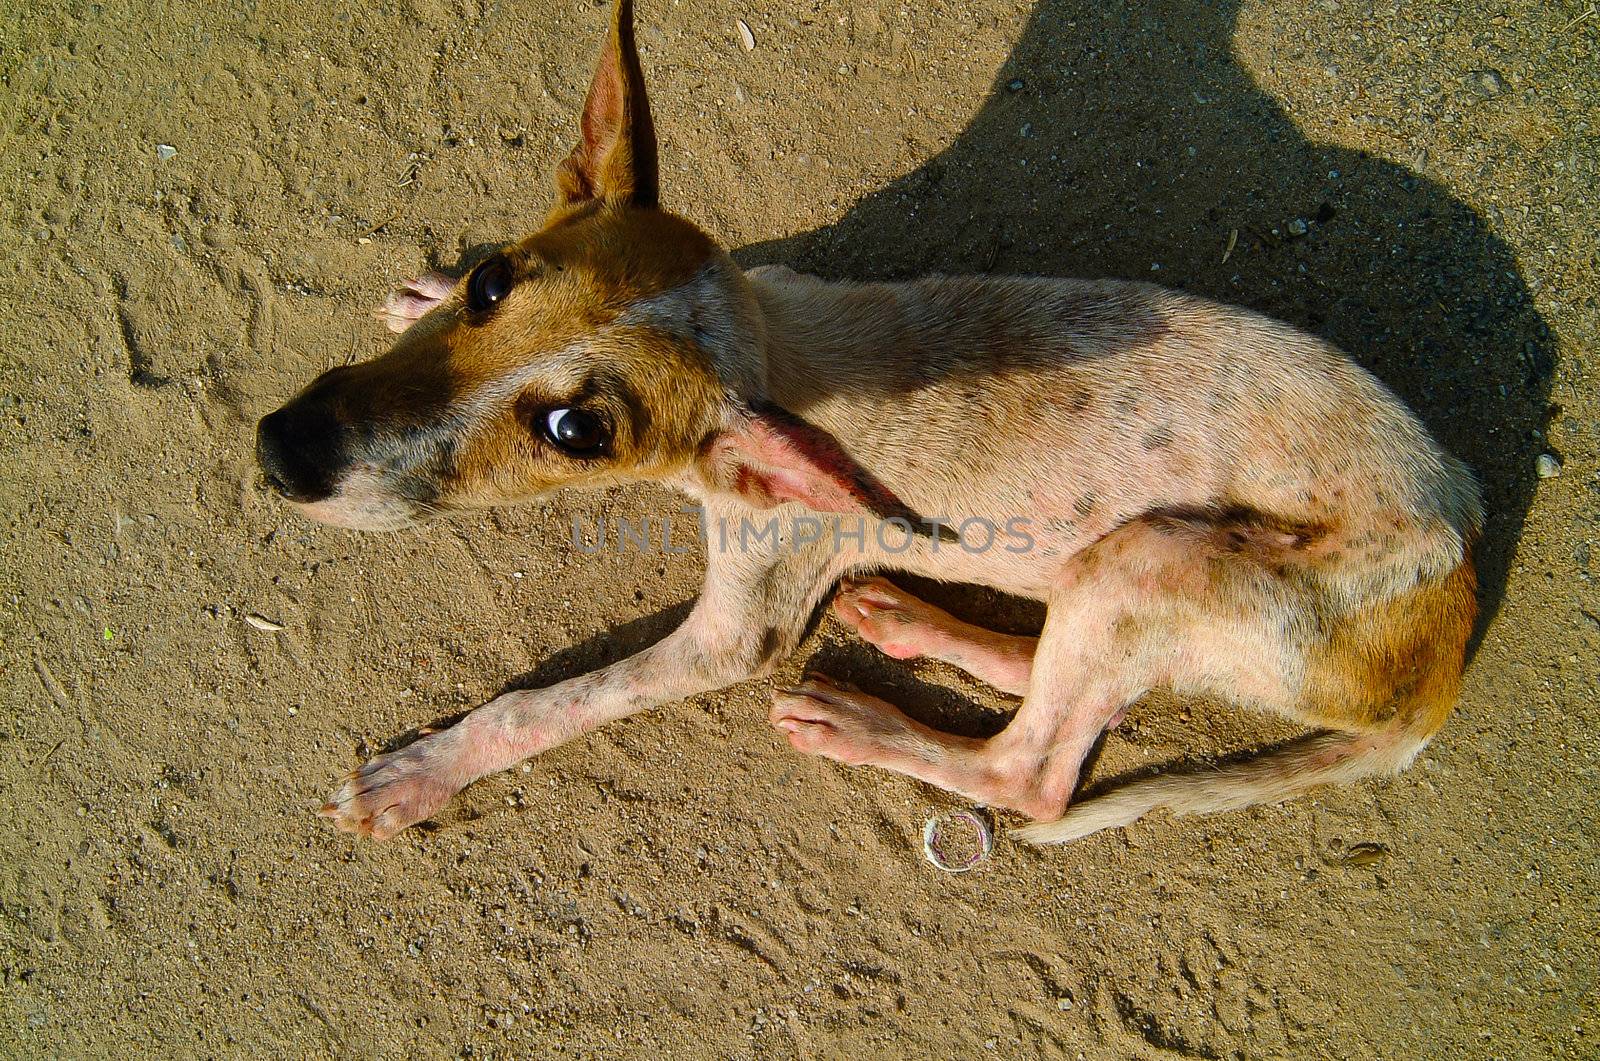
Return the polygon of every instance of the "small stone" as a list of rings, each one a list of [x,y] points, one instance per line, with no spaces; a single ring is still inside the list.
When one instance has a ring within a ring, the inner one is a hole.
[[[1021,79],[1014,79],[1007,84],[1008,91],[1015,93],[1023,90],[1025,86],[1025,82]]]
[[[1306,235],[1309,230],[1309,224],[1305,219],[1299,218],[1295,218],[1288,223],[1287,230],[1291,236],[1297,237]]]
[[[158,144],[156,147],[156,153],[158,160],[164,162],[169,160],[177,155],[177,149],[171,145],[165,144]]]
[[[1498,97],[1508,91],[1508,86],[1504,78],[1496,69],[1484,69],[1472,73],[1469,77],[1469,87],[1482,98],[1487,99]]]
[[[1389,852],[1387,848],[1381,844],[1369,842],[1363,842],[1352,845],[1345,854],[1342,860],[1345,864],[1358,867],[1371,866],[1381,861],[1388,856]]]
[[[1562,463],[1556,456],[1550,453],[1543,453],[1536,459],[1536,473],[1540,479],[1552,479],[1560,476],[1562,469]]]
[[[741,45],[745,51],[749,52],[754,50],[756,43],[752,30],[746,21],[742,19],[736,19],[736,26],[739,34]]]

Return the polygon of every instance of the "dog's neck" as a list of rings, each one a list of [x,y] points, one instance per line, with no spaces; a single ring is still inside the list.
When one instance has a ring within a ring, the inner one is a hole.
[[[748,274],[762,318],[767,398],[791,412],[835,434],[848,432],[854,442],[866,441],[874,418],[862,415],[886,395],[915,384],[903,378],[912,366],[903,354],[917,340],[902,288],[895,285],[831,283],[781,269],[761,269]]]

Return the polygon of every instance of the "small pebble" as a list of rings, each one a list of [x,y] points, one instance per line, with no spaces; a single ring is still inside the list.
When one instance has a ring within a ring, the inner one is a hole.
[[[1345,854],[1342,860],[1345,864],[1359,867],[1373,865],[1387,857],[1389,852],[1383,845],[1369,842],[1363,842],[1351,846]]]
[[[165,162],[173,158],[177,153],[177,149],[171,145],[165,144],[158,144],[156,147],[156,153],[159,161]]]
[[[1025,86],[1025,82],[1021,79],[1014,79],[1008,83],[1007,88],[1011,93],[1020,92]]]
[[[749,25],[742,19],[736,19],[736,24],[740,38],[741,45],[746,52],[753,51],[756,45],[755,39],[752,31]]]
[[[1303,236],[1307,234],[1309,230],[1309,226],[1307,221],[1301,218],[1295,218],[1288,223],[1287,229],[1291,236]]]
[[[1550,479],[1559,477],[1562,471],[1562,463],[1557,457],[1550,453],[1543,453],[1536,459],[1536,473],[1540,479]]]
[[[1478,95],[1485,99],[1489,99],[1502,95],[1508,90],[1508,86],[1502,75],[1495,69],[1485,69],[1472,73],[1469,78],[1469,84]]]

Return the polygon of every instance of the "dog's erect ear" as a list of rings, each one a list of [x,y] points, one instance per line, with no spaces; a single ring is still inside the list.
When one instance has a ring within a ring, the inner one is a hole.
[[[788,502],[799,502],[816,511],[846,514],[867,513],[887,518],[907,513],[904,505],[846,452],[830,435],[776,406],[732,406],[726,427],[709,441],[698,462],[702,474],[710,487],[734,493],[756,508],[767,508]]]
[[[558,190],[566,206],[597,199],[653,208],[658,202],[657,144],[634,38],[632,0],[615,0],[611,28],[581,115],[581,139],[557,170]]]

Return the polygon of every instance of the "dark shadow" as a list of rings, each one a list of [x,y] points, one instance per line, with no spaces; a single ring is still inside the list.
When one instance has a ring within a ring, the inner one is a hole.
[[[1361,153],[1309,141],[1230,54],[1238,0],[1155,0],[1135,5],[1103,5],[1081,0],[1041,0],[980,114],[950,147],[915,171],[864,199],[840,221],[809,233],[744,248],[735,255],[745,267],[775,263],[832,278],[895,279],[931,272],[992,272],[1150,280],[1263,311],[1333,341],[1377,375],[1418,412],[1441,442],[1476,469],[1484,485],[1489,527],[1478,553],[1483,609],[1473,647],[1497,609],[1531,495],[1556,355],[1549,329],[1537,314],[1511,252],[1478,215],[1443,187],[1398,165]]]
[[[556,651],[530,671],[512,680],[501,690],[501,694],[519,690],[545,688],[564,680],[591,672],[619,661],[656,643],[683,623],[695,603],[690,600],[620,624],[606,631],[592,635],[574,645]]]
[[[836,680],[846,681],[864,692],[893,704],[915,720],[940,731],[966,737],[987,738],[999,733],[1009,721],[1012,713],[989,710],[969,697],[951,689],[921,680],[906,663],[889,658],[870,645],[853,639],[839,643],[820,644],[806,663],[806,671],[818,671]]]
[[[592,635],[574,645],[556,651],[531,670],[508,682],[497,695],[520,690],[545,688],[568,678],[592,672],[633,654],[660,640],[684,621],[694,602],[687,601],[652,614],[623,623],[605,632]],[[465,718],[471,709],[437,717],[422,725],[410,728],[380,745],[376,751],[387,753],[409,745],[428,733],[449,728]],[[357,748],[357,755],[365,759],[373,752],[363,746]]]

